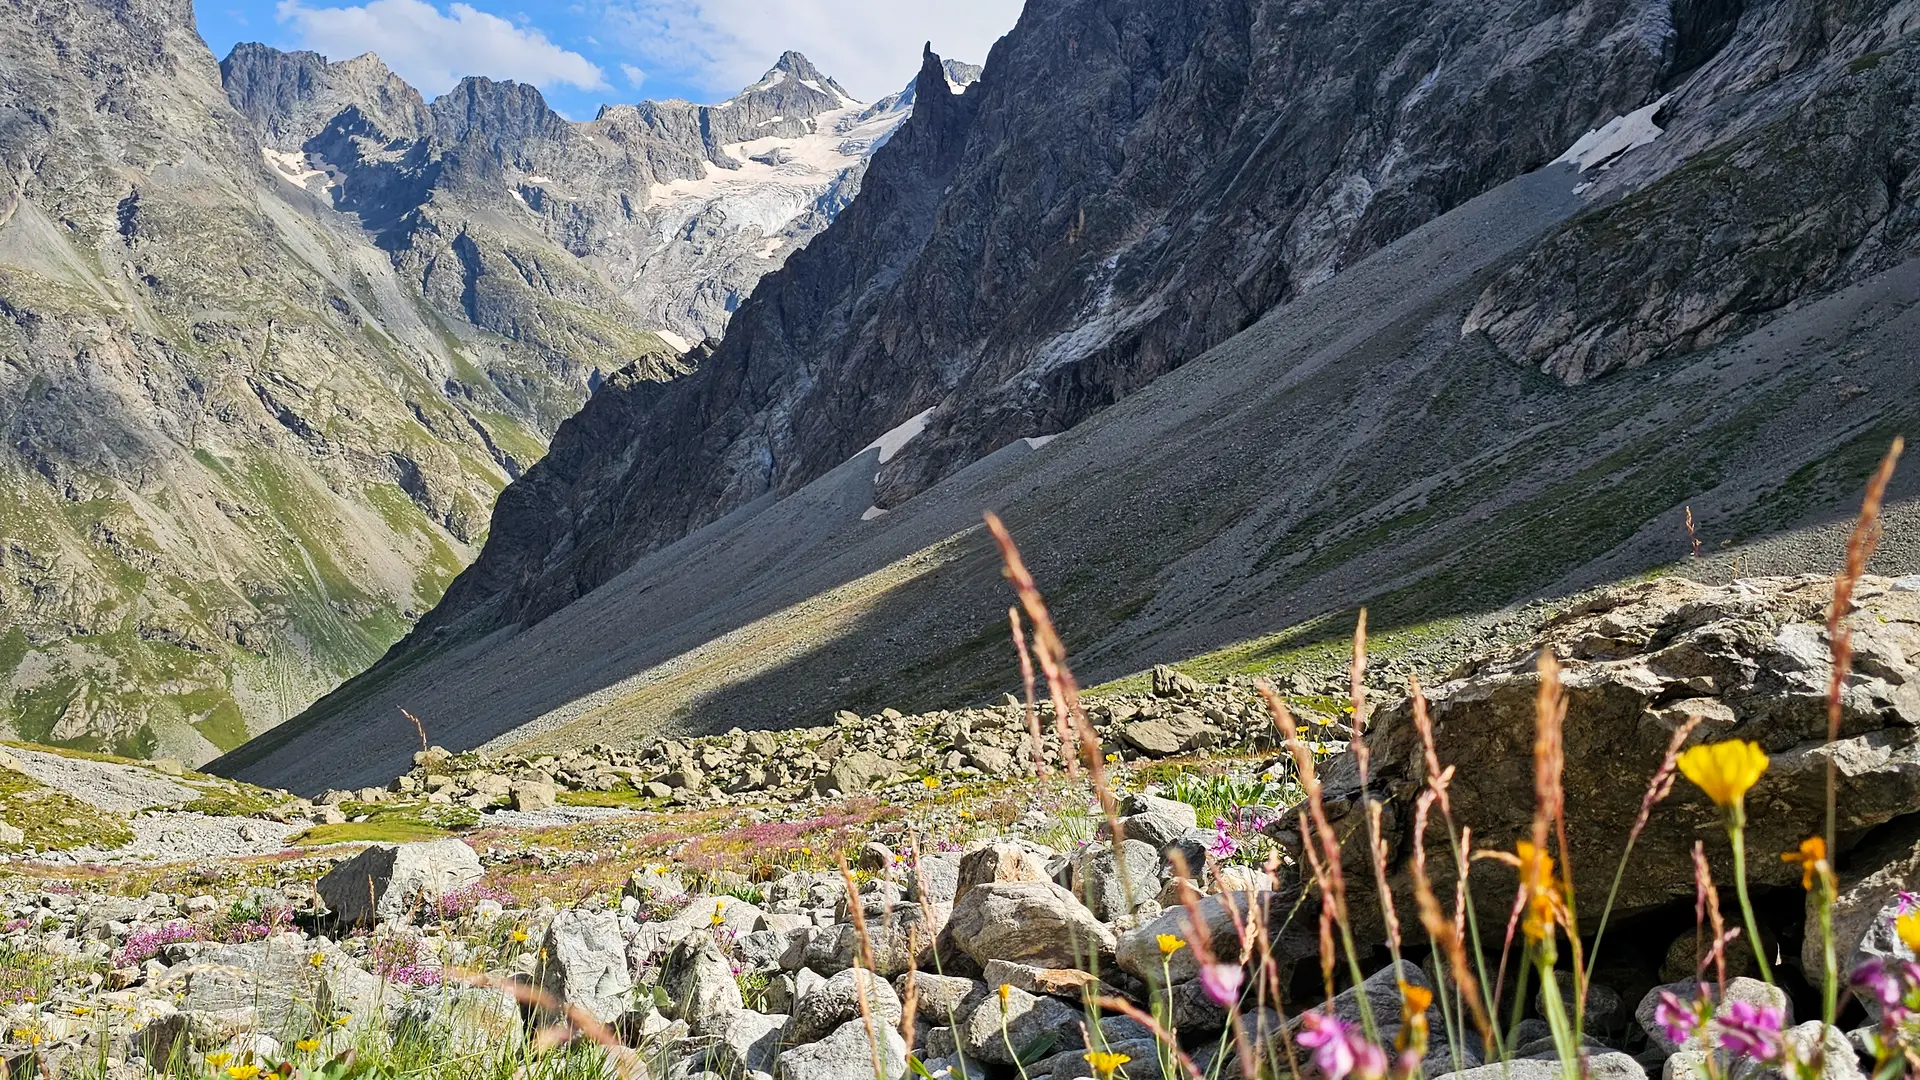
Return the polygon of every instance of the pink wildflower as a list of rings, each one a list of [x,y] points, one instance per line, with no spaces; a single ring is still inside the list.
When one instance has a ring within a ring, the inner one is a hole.
[[[1216,1004],[1225,1007],[1237,1002],[1245,973],[1239,965],[1215,962],[1201,965],[1197,975],[1204,993]]]
[[[1728,1006],[1728,1015],[1721,1021],[1720,1046],[1736,1056],[1749,1058],[1761,1064],[1771,1064],[1780,1060],[1784,1049],[1781,1034],[1783,1016],[1781,1011],[1772,1007],[1734,1000]]]

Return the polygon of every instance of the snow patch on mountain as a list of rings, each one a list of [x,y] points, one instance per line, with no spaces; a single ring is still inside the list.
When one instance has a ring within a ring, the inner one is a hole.
[[[1575,165],[1580,172],[1605,166],[1624,153],[1652,142],[1665,132],[1654,123],[1654,118],[1673,96],[1669,94],[1625,116],[1617,116],[1599,128],[1588,131],[1552,163]]]

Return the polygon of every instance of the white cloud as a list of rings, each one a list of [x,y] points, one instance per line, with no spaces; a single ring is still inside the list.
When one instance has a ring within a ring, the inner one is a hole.
[[[538,29],[522,26],[456,1],[444,11],[422,0],[372,0],[360,6],[311,7],[299,0],[281,0],[276,15],[295,34],[296,45],[339,60],[373,50],[397,73],[430,98],[445,92],[468,74],[545,86],[568,85],[586,90],[608,88],[600,68],[581,55],[553,44]]]
[[[982,64],[990,45],[1015,24],[1023,0],[935,0],[910,4],[894,0],[606,0],[602,18],[610,34],[657,75],[667,73],[721,98],[755,81],[784,50],[797,49],[858,97],[871,101],[902,88],[918,69],[922,44],[929,41],[942,57]]]
[[[647,77],[646,71],[630,63],[622,63],[620,67],[630,88],[637,90],[643,85]]]

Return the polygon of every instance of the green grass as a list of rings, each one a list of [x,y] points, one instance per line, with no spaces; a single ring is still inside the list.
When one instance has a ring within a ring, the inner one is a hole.
[[[293,837],[289,842],[292,846],[318,846],[332,844],[358,842],[381,843],[401,843],[441,839],[455,835],[450,830],[416,820],[389,819],[315,826]]]
[[[133,834],[122,820],[12,770],[0,769],[0,819],[25,833],[24,843],[14,847],[29,846],[43,850],[63,850],[90,845],[112,847],[131,842]]]

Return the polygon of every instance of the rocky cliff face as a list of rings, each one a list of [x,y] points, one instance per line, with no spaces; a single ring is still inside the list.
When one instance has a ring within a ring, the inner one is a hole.
[[[430,104],[371,55],[338,62],[246,44],[218,65],[198,38],[185,0],[29,5],[1,18],[0,153],[0,480],[0,725],[29,739],[204,760],[281,721],[382,653],[476,553],[495,494],[543,454],[549,435],[603,377],[621,385],[677,374],[681,349],[651,331],[717,332],[734,297],[832,216],[856,186],[866,155],[906,110],[869,111],[795,53],[722,108],[673,103],[613,108],[589,125],[564,120],[530,87],[475,78]],[[732,193],[715,184],[706,208],[671,212],[721,238],[705,244],[661,235],[655,189],[785,166],[773,149],[826,147],[793,186],[815,185],[804,208],[731,223]]]
[[[1446,6],[1422,14],[1340,2],[1305,8],[1200,0],[1166,9],[1114,0],[1038,0],[996,49],[978,86],[955,97],[932,56],[920,76],[915,117],[878,156],[864,183],[873,195],[763,286],[735,318],[712,363],[671,391],[593,401],[585,430],[626,432],[566,472],[529,481],[564,493],[512,500],[499,519],[510,535],[542,534],[536,545],[496,545],[437,618],[443,621],[487,605],[493,624],[535,619],[598,584],[639,556],[764,495],[786,493],[821,475],[882,433],[929,409],[924,433],[881,469],[879,506],[890,506],[1015,439],[1056,434],[1244,328],[1277,304],[1422,221],[1503,180],[1546,163],[1590,126],[1647,102],[1675,74],[1688,46],[1668,4],[1625,0],[1547,5]],[[508,521],[523,506],[538,523]]]
[[[1829,566],[1838,518],[1894,431],[1914,432],[1911,305],[1920,294],[1920,265],[1906,246],[1910,0],[1430,5],[1416,13],[1371,4],[1034,2],[965,94],[954,95],[929,57],[912,117],[873,158],[859,200],[758,288],[693,375],[662,385],[627,379],[598,394],[559,433],[551,455],[502,496],[487,549],[413,638],[302,719],[223,763],[250,777],[310,785],[358,766],[312,762],[312,746],[371,731],[371,718],[413,699],[447,741],[559,745],[805,721],[838,707],[953,703],[1007,688],[1004,591],[976,529],[982,507],[997,507],[1023,541],[1086,673],[1095,680],[1219,648],[1206,662],[1248,671],[1283,649],[1314,647],[1358,603],[1409,635],[1534,595],[1615,579],[1684,556],[1690,518],[1722,575]],[[1890,568],[1920,566],[1912,544],[1888,529]]]

